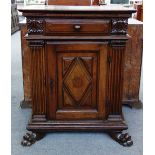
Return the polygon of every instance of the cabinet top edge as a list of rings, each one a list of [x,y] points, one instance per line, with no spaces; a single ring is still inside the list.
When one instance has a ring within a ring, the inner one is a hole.
[[[54,5],[42,5],[38,6],[34,5],[29,5],[31,6],[19,6],[18,9],[20,12],[28,12],[26,13],[31,12],[29,13],[34,12],[44,12],[48,13],[57,12],[87,12],[91,13],[91,12],[95,13],[93,12],[99,13],[97,12],[102,13],[113,13],[111,12],[118,13],[116,12],[121,13],[132,13],[136,12],[136,10],[132,8],[128,8],[121,5],[112,5],[96,6],[70,6]]]

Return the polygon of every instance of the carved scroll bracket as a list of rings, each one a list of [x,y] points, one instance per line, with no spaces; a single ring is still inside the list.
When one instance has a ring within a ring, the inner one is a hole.
[[[111,25],[112,24],[111,34],[119,35],[123,35],[127,34],[128,23],[128,19],[124,18],[115,18],[113,19],[112,19],[111,23],[112,21]]]
[[[43,32],[43,22],[44,24],[43,19],[29,18],[27,20],[27,33],[30,34],[42,34]]]

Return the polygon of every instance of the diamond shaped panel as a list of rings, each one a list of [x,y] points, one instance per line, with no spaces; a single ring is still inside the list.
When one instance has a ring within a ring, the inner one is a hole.
[[[73,65],[68,73],[65,78],[64,83],[65,85],[68,89],[75,101],[80,101],[83,96],[86,92],[86,91],[89,86],[91,82],[91,78],[86,69],[82,63],[77,57]]]

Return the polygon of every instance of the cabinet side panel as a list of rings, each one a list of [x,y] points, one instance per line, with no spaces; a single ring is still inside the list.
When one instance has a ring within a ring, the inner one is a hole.
[[[130,24],[128,28],[128,34],[132,37],[128,40],[127,44],[125,54],[124,80],[123,97],[123,102],[138,102],[139,100],[139,92],[140,82],[141,68],[142,58],[142,54],[143,32],[143,26],[142,24],[138,25],[134,24]]]
[[[24,100],[27,101],[31,101],[31,86],[30,71],[30,63],[31,65],[30,56],[30,49],[28,45],[27,40],[24,38],[27,32],[27,28],[26,24],[24,25],[22,25],[21,28],[21,46],[22,62],[23,76],[23,80],[24,96]]]

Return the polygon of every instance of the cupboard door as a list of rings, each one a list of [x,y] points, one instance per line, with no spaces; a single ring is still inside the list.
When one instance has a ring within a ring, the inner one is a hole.
[[[49,92],[49,119],[59,120],[68,119],[68,120],[89,119],[104,119],[105,115],[105,93],[106,69],[107,49],[106,45],[88,44],[72,44],[50,45],[50,43],[47,47],[48,55],[48,79],[50,87]]]

